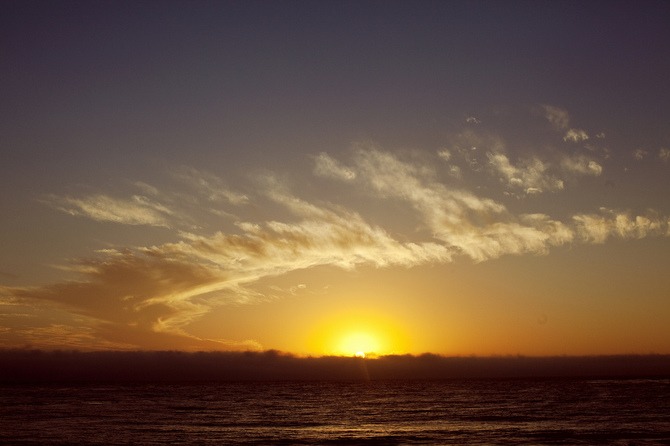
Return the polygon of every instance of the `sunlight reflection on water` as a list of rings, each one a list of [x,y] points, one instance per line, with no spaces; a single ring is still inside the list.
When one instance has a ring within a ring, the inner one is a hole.
[[[4,387],[0,399],[0,443],[90,444],[95,443],[138,444],[186,443],[295,444],[353,443],[358,444],[476,444],[509,443],[596,444],[634,441],[638,444],[669,444],[670,380],[523,380],[505,381],[484,380],[480,381],[310,382],[138,386]]]

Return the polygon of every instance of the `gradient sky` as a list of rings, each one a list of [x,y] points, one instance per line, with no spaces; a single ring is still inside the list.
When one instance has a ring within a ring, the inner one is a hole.
[[[432,352],[444,355],[571,355],[670,352],[670,26],[670,2],[486,2],[337,2],[3,1],[0,11],[0,346],[93,350],[280,350],[301,355]]]

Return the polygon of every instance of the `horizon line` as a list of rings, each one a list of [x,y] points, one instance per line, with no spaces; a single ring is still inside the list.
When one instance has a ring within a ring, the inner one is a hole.
[[[446,356],[430,353],[421,354],[383,355],[372,358],[363,358],[352,356],[316,356],[300,357],[275,350],[257,351],[212,351],[189,352],[173,350],[147,351],[108,351],[46,350],[21,348],[7,349],[3,347],[0,351],[0,384],[116,382],[129,383],[221,382],[244,381],[349,381],[420,380],[506,379],[559,378],[670,378],[670,354],[630,354],[574,356]]]

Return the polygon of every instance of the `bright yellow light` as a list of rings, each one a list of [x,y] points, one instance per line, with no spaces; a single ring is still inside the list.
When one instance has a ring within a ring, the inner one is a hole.
[[[377,352],[381,347],[373,335],[363,332],[356,332],[345,335],[339,345],[339,352],[346,354],[353,354],[363,352]]]
[[[309,340],[308,348],[313,353],[330,355],[353,356],[361,357],[399,353],[406,353],[409,349],[409,343],[407,338],[399,327],[377,315],[363,314],[346,314],[348,315],[333,316],[319,326]]]

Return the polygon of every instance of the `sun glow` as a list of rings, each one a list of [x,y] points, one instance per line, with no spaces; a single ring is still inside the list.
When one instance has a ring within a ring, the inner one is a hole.
[[[373,335],[363,332],[356,332],[347,335],[343,338],[339,346],[339,352],[346,354],[355,354],[368,352],[369,353],[378,352],[380,349],[380,344]]]
[[[343,356],[370,357],[395,353],[406,353],[409,349],[409,343],[407,338],[398,326],[376,315],[358,314],[331,318],[316,330],[310,340],[309,349],[312,353]]]

